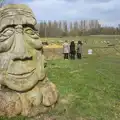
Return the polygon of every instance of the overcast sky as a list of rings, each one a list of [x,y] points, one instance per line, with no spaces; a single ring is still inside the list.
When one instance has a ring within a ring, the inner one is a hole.
[[[18,0],[22,3],[23,2],[31,7],[38,21],[39,20],[72,20],[93,19],[98,19],[100,22],[101,23],[105,25],[116,25],[120,23],[120,13],[119,15],[120,9],[120,0]]]

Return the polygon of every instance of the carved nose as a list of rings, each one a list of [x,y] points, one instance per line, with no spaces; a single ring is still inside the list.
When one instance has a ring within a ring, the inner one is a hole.
[[[21,25],[17,25],[19,26],[16,26],[15,36],[14,40],[15,39],[14,53],[13,57],[14,55],[13,59],[16,59],[14,60],[19,59],[31,59],[32,57],[28,52],[28,51],[25,44],[23,33],[23,29]]]

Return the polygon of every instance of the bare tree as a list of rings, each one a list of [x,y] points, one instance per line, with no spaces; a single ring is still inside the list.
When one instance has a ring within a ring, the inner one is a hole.
[[[68,26],[67,21],[63,21],[63,36],[67,36],[68,34]]]

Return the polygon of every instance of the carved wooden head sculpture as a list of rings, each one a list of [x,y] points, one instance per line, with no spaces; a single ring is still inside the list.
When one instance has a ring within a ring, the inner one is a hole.
[[[25,5],[9,5],[2,8],[1,7],[0,14],[0,63],[0,84],[4,85],[11,89],[18,91],[26,91],[30,89],[41,80],[44,79],[44,78],[46,74],[44,68],[44,57],[42,54],[42,43],[38,34],[35,29],[36,20],[30,8]]]

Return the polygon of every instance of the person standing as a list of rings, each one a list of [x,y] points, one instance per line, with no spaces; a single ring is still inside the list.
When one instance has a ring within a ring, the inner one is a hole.
[[[82,42],[80,41],[78,41],[77,48],[77,58],[80,59],[81,59],[82,55]]]
[[[75,53],[76,55],[75,46],[74,40],[73,40],[70,45],[70,57],[71,59],[75,59]]]
[[[69,50],[70,52],[69,48],[70,49],[69,43],[68,45],[67,39],[63,45],[63,49],[64,59],[68,59],[69,57],[68,58],[69,55]]]

